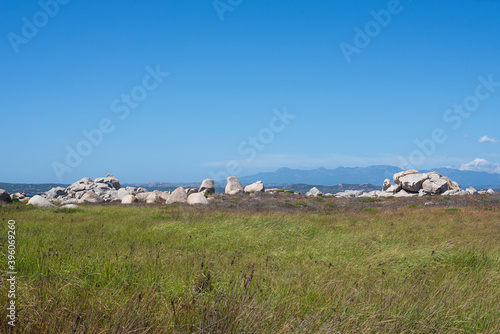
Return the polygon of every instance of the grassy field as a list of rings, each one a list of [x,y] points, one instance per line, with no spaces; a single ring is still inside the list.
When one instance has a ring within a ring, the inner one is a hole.
[[[18,321],[14,331],[6,322],[7,309],[2,306],[0,333],[462,333],[500,333],[500,201],[498,197],[477,197],[473,200],[439,199],[427,207],[413,199],[387,199],[382,201],[326,199],[289,199],[275,203],[273,199],[252,203],[220,198],[208,207],[168,206],[160,205],[152,206],[88,205],[76,210],[35,209],[19,203],[0,207],[2,226],[2,279],[5,283],[6,263],[7,221],[12,218],[17,223]],[[0,305],[7,305],[7,285],[1,284]]]

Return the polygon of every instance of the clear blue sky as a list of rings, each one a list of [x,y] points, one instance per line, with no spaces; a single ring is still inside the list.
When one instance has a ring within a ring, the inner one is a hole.
[[[500,1],[479,0],[461,1],[401,0],[397,7],[390,1],[319,1],[220,0],[215,8],[213,0],[153,1],[72,1],[55,8],[52,1],[44,10],[37,1],[1,1],[0,6],[0,100],[2,144],[0,148],[0,182],[72,182],[84,176],[97,177],[112,173],[123,182],[179,181],[198,181],[229,169],[230,174],[244,175],[285,167],[308,168],[383,164],[400,165],[418,149],[424,155],[414,167],[425,168],[448,166],[459,167],[477,158],[485,159],[491,168],[497,168],[500,160],[500,108],[500,84],[485,89],[478,77],[500,82]],[[87,149],[82,131],[96,129],[103,119],[108,132],[91,144],[91,152],[69,167],[66,149]],[[473,110],[467,118],[446,110],[467,100]],[[390,22],[375,23],[372,13],[389,8]],[[120,99],[133,91],[141,101],[131,109]],[[148,68],[168,73],[158,85],[148,74]],[[283,124],[274,114],[285,109],[296,117]],[[444,131],[447,140],[434,141],[431,133],[438,128]],[[368,44],[357,36],[356,27],[372,36]],[[418,148],[415,140],[433,140],[426,149]],[[345,57],[345,45],[356,47],[358,52]],[[478,105],[473,105],[477,89],[482,96]],[[258,141],[253,147],[247,139],[254,135]],[[150,89],[143,89],[143,78]]]

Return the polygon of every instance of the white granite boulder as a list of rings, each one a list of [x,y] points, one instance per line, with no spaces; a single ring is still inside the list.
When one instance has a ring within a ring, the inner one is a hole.
[[[31,205],[35,207],[44,208],[52,208],[57,207],[45,198],[39,195],[37,195],[33,197],[28,201],[27,205]]]
[[[262,181],[258,181],[254,183],[246,186],[244,189],[245,192],[253,193],[258,192],[265,192],[265,188],[263,183]]]
[[[203,193],[199,192],[198,193],[194,193],[190,195],[189,196],[187,199],[187,203],[190,205],[200,204],[204,205],[209,204],[208,200],[207,199]]]
[[[215,192],[215,183],[213,179],[204,179],[199,189],[200,194],[201,193],[205,193],[209,192],[210,194],[214,194]]]
[[[182,187],[177,187],[168,198],[166,202],[166,204],[181,203],[186,203],[187,201],[187,195],[185,189]]]
[[[323,194],[317,187],[313,187],[304,195],[307,197],[312,197],[323,196]]]
[[[121,204],[125,204],[126,205],[135,203],[139,202],[138,198],[136,196],[129,194],[130,195],[126,195],[121,201]]]
[[[234,195],[241,192],[244,192],[244,189],[237,177],[233,176],[231,176],[227,178],[227,184],[225,188],[225,193],[229,195]]]

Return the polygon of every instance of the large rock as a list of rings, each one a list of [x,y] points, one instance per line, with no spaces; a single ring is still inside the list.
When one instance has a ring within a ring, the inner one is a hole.
[[[138,202],[138,200],[136,196],[132,195],[128,195],[124,197],[121,202],[123,204],[132,204]]]
[[[312,197],[323,196],[323,194],[318,188],[314,187],[313,187],[304,195],[307,197]]]
[[[446,192],[449,188],[449,185],[447,181],[443,179],[438,177],[439,178],[433,178],[425,180],[422,184],[422,190],[423,190],[427,193],[434,194],[438,194]]]
[[[121,186],[117,178],[110,174],[109,175],[108,173],[106,178],[99,178],[95,179],[94,183],[103,183],[111,185],[111,186],[117,190],[121,188]]]
[[[389,193],[393,194],[398,192],[402,189],[402,185],[400,184],[395,184],[389,187],[389,188],[385,190],[388,194]]]
[[[337,197],[344,198],[357,197],[361,196],[363,193],[363,191],[361,190],[346,190],[343,192],[339,192],[334,195]]]
[[[90,190],[94,182],[93,180],[87,177],[86,177],[82,179],[78,181],[77,181],[71,185],[67,188],[67,191],[78,192],[86,190]]]
[[[408,174],[399,178],[398,177],[398,182],[401,183],[403,189],[411,192],[418,193],[421,188],[425,180],[429,179],[429,176],[427,174],[413,173],[412,174]]]
[[[201,192],[205,193],[209,192],[210,194],[214,194],[215,192],[215,183],[213,179],[204,179],[199,189],[200,194]]]
[[[233,176],[231,176],[227,178],[227,184],[225,188],[225,193],[229,195],[234,195],[240,192],[242,192],[245,190],[244,189],[237,177]]]
[[[84,202],[93,203],[101,203],[105,201],[98,195],[94,192],[92,191],[88,191],[79,199],[79,203],[86,203]]]
[[[52,208],[57,207],[45,198],[39,195],[36,195],[28,201],[27,205],[31,205],[35,207],[46,208]]]
[[[194,193],[190,195],[189,196],[187,199],[187,203],[191,205],[199,204],[203,204],[204,205],[209,204],[208,200],[207,199],[203,193],[199,192],[198,193]]]
[[[478,191],[472,187],[470,187],[466,189],[466,192],[471,195],[474,195],[478,193]]]
[[[495,194],[495,191],[494,190],[490,188],[490,190],[489,188],[486,192],[489,194]]]
[[[143,202],[145,202],[150,194],[152,193],[149,192],[140,192],[135,195],[138,200],[138,201]]]
[[[6,190],[0,189],[0,202],[11,203],[12,201],[12,199],[8,192]]]
[[[406,170],[408,171],[404,171],[397,173],[396,172],[393,176],[393,180],[395,184],[399,184],[401,183],[400,180],[402,177],[413,174],[420,174],[418,171],[414,170]]]
[[[390,179],[385,179],[382,187],[382,190],[385,191],[391,187],[393,185]]]
[[[250,185],[247,185],[244,189],[245,192],[251,192],[249,193],[260,192],[265,192],[265,188],[263,183],[262,181],[258,181]]]
[[[54,200],[60,197],[62,197],[67,195],[66,189],[61,187],[56,187],[51,189],[45,193],[45,197],[50,200]]]
[[[133,195],[133,194],[129,192],[126,188],[120,188],[116,193],[116,198],[114,199],[117,199],[121,201],[125,196],[129,195]]]
[[[150,193],[149,194],[146,199],[146,203],[150,204],[154,204],[160,197],[160,192],[157,190],[154,191]]]
[[[166,204],[181,203],[186,203],[187,201],[187,195],[185,189],[182,187],[177,187],[168,198],[166,202]]]

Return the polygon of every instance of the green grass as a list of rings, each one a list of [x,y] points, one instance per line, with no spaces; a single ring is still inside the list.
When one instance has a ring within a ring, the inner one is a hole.
[[[277,213],[266,211],[256,212],[177,206],[86,206],[78,210],[35,209],[16,204],[0,208],[0,218],[4,221],[1,241],[2,259],[6,258],[6,221],[13,218],[17,223],[18,316],[17,333],[360,333],[499,333],[500,285],[500,215],[498,209],[462,208],[455,214],[444,214],[450,209],[436,208],[417,211],[407,208],[373,210],[367,207],[358,212],[326,214],[300,211],[304,208],[292,206],[293,211]],[[7,305],[6,284],[1,284],[0,304]],[[3,320],[0,331],[7,334],[10,329]],[[7,312],[3,306],[0,315],[5,320]]]

